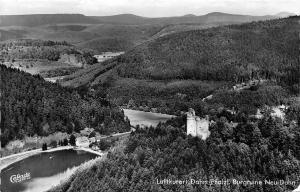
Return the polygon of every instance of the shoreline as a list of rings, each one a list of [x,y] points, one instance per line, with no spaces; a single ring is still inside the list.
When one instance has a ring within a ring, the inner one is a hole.
[[[120,109],[124,111],[125,114],[125,111],[138,112],[143,112],[145,113],[159,115],[165,117],[178,117],[175,115],[169,114],[157,112],[145,111],[140,110],[136,109],[124,108],[121,107]]]
[[[136,129],[132,128],[138,125],[143,126],[155,126],[160,122],[162,122],[177,116],[166,114],[149,112],[141,111],[131,109],[127,109],[121,108],[124,112],[126,117],[130,119],[131,125],[132,130],[128,131],[129,132],[117,133],[110,135],[101,137],[100,139],[103,139],[111,137],[121,137],[129,134]],[[28,157],[39,154],[45,152],[50,152],[69,149],[80,150],[92,153],[101,156],[104,154],[101,152],[95,151],[89,148],[82,147],[76,146],[75,147],[71,146],[58,146],[60,147],[52,148],[47,149],[49,150],[44,151],[43,152],[41,148],[23,152],[14,154],[0,158],[1,163],[0,164],[0,170],[2,170],[10,165],[14,163],[22,160]],[[137,115],[139,117],[134,119],[132,116],[132,113],[145,114],[151,115],[151,116],[150,120],[145,120]],[[152,119],[157,119],[158,117],[158,121]]]
[[[57,151],[72,149],[75,150],[80,150],[92,153],[97,155],[101,156],[105,153],[98,152],[88,148],[72,146],[62,146],[60,147],[52,148],[45,151],[42,151],[42,148],[29,151],[23,152],[0,158],[1,163],[0,165],[0,169],[1,171],[10,165],[14,163],[22,160],[31,156],[43,153],[47,153]]]
[[[79,150],[91,153],[95,154],[99,156],[102,156],[104,153],[103,152],[95,151],[89,148],[81,147],[74,147],[71,149],[78,150]]]

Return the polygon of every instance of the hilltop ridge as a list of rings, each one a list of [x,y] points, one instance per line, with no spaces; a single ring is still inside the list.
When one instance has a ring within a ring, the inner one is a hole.
[[[77,72],[67,77],[60,82],[63,86],[88,87],[100,90],[118,105],[126,105],[133,100],[136,106],[147,106],[151,108],[158,108],[167,113],[171,107],[172,114],[194,102],[195,106],[201,99],[213,93],[217,96],[211,102],[222,103],[230,107],[240,108],[245,104],[249,107],[247,111],[255,112],[255,108],[251,102],[255,102],[257,108],[265,104],[276,105],[281,103],[286,95],[299,94],[299,40],[298,35],[300,30],[299,17],[254,22],[238,25],[223,26],[200,30],[195,30],[162,36],[137,46],[123,55]],[[255,89],[251,92],[243,91],[239,94],[229,91],[234,84],[246,82],[252,79],[262,79],[268,83]],[[226,100],[224,95],[236,98],[233,100]],[[269,101],[267,97],[275,97]]]
[[[213,12],[207,14],[198,16],[190,14],[185,15],[181,16],[165,17],[155,17],[157,18],[143,17],[132,14],[121,14],[109,16],[86,16],[82,14],[43,14],[21,15],[0,15],[0,26],[36,26],[49,24],[70,23],[95,24],[97,23],[124,24],[170,24],[189,23],[216,22],[216,18],[220,21],[225,20],[232,23],[236,23],[253,21],[271,19],[278,17],[278,15],[259,16],[255,16],[234,14],[230,14],[219,12]],[[216,17],[212,20],[208,17]]]

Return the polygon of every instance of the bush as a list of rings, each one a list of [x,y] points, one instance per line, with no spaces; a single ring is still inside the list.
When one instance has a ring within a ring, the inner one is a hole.
[[[95,131],[93,131],[89,134],[89,138],[95,137],[96,135]]]
[[[100,139],[99,145],[99,149],[103,151],[109,148],[110,147],[110,143],[107,141],[103,139],[101,141]]]
[[[42,151],[46,151],[47,149],[47,144],[45,143],[43,143],[42,147]]]
[[[55,148],[57,147],[57,141],[53,140],[50,142],[50,147]]]
[[[63,141],[63,146],[67,146],[68,144],[68,139],[66,137]]]
[[[72,134],[70,137],[69,142],[71,146],[76,146],[76,137]]]

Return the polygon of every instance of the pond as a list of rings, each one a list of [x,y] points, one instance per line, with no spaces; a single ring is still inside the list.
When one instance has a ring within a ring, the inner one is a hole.
[[[76,167],[85,162],[97,157],[97,155],[95,154],[79,150],[67,149],[69,150],[64,150],[49,152],[44,152],[37,155],[34,155],[10,165],[1,171],[1,192],[41,192],[45,191],[49,189],[53,186],[59,184],[63,180],[67,178],[75,171]]]
[[[152,126],[156,127],[159,122],[164,122],[176,116],[165,114],[157,113],[140,111],[136,110],[127,109],[123,109],[125,116],[129,117],[130,123],[133,126],[141,125],[139,126]]]

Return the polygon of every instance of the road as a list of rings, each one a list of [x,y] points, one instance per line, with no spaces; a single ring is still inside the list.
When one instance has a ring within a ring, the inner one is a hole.
[[[4,170],[3,169],[11,164],[26,158],[30,156],[38,154],[42,152],[49,152],[61,150],[71,149],[74,147],[70,146],[60,146],[62,147],[58,147],[51,149],[46,150],[48,151],[42,151],[42,148],[23,152],[7,156],[0,158],[0,170]],[[102,139],[117,137],[128,135],[132,132],[130,131],[131,132],[117,133],[112,135],[106,136],[101,137],[96,140],[99,141]],[[88,148],[78,147],[76,147],[76,150],[82,150],[87,151],[92,153],[96,153],[97,155],[101,155],[103,154],[96,151],[94,151]]]
[[[101,140],[102,139],[111,138],[116,137],[120,137],[125,135],[129,135],[131,132],[132,131],[128,132],[118,133],[112,135],[106,136],[101,137],[96,140],[97,142]]]

